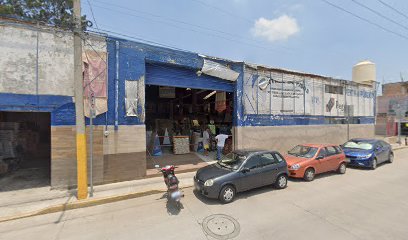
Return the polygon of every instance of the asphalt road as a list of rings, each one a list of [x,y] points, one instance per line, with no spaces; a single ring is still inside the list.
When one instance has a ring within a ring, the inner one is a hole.
[[[120,202],[8,222],[0,224],[0,239],[107,239],[216,239],[206,232],[219,233],[218,239],[223,239],[221,234],[237,234],[236,239],[370,239],[408,239],[408,149],[397,151],[394,163],[381,165],[377,170],[348,169],[345,175],[327,174],[318,177],[312,182],[290,181],[287,188],[283,190],[275,190],[271,187],[266,187],[241,194],[233,203],[225,205],[195,195],[191,188],[184,190],[183,209],[177,211],[174,207],[166,205],[166,201],[160,194]],[[226,217],[213,218],[215,214],[225,214]],[[202,226],[203,222],[208,224],[205,232]],[[229,222],[229,217],[235,219],[237,223]]]

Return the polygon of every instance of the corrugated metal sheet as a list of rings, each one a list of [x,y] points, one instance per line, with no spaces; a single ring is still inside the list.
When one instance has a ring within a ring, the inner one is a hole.
[[[153,85],[168,86],[187,88],[203,89],[230,92],[234,92],[235,83],[217,78],[209,76],[203,74],[199,76],[196,73],[193,69],[183,68],[151,63],[146,65],[146,80],[145,84]]]

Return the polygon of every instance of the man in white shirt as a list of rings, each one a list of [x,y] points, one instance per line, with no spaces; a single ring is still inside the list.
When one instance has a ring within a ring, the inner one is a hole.
[[[226,135],[222,133],[218,134],[215,138],[217,142],[217,160],[220,160],[221,158],[222,151],[224,147],[226,139],[228,138],[228,135]]]

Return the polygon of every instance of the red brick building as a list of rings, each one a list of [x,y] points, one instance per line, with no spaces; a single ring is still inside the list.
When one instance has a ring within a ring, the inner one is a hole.
[[[377,105],[376,124],[375,131],[376,129],[376,134],[381,135],[394,136],[398,134],[398,123],[399,115],[401,115],[401,133],[404,135],[408,135],[408,82],[399,82],[395,83],[382,84],[382,96],[377,96]]]

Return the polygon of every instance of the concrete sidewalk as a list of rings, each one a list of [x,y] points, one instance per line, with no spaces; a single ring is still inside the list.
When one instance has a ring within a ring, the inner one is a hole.
[[[403,145],[403,144],[394,143],[392,144],[391,145],[394,151],[396,150],[405,149],[403,148],[408,148],[408,146]]]
[[[166,187],[163,181],[163,177],[159,177],[149,178],[131,181],[94,186],[94,196],[85,200],[77,200],[76,195],[76,190],[52,190],[48,187],[30,189],[6,192],[0,193],[0,222],[5,221],[33,216],[54,212],[84,207],[118,201],[156,193],[165,192]],[[185,188],[193,186],[193,180],[196,171],[177,174],[180,182],[180,188]]]

